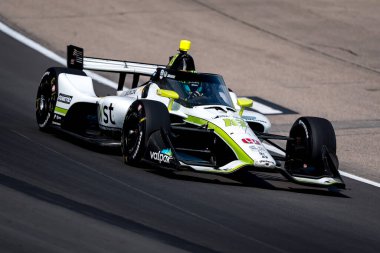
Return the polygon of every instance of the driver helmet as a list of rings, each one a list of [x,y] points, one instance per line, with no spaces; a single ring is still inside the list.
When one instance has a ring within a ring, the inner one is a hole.
[[[183,89],[185,93],[188,97],[207,97],[212,96],[212,91],[207,83],[200,82],[194,81],[181,81],[180,84],[182,84]]]
[[[198,82],[183,82],[185,91],[188,93],[186,94],[192,94],[194,96],[202,96],[204,91],[203,86]]]

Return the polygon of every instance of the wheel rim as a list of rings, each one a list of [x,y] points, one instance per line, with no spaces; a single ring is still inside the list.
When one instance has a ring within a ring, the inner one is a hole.
[[[307,153],[308,146],[307,137],[305,132],[302,126],[296,126],[298,127],[294,128],[290,136],[292,138],[294,138],[294,142],[293,140],[291,146],[291,153],[293,157],[298,158],[304,158],[306,153]]]
[[[36,100],[36,112],[37,120],[38,124],[42,125],[46,124],[49,118],[49,116],[51,105],[51,90],[48,84],[46,82],[41,84],[39,88]]]
[[[128,126],[125,140],[127,144],[127,151],[130,155],[137,146],[139,142],[139,137],[141,133],[141,128],[139,125],[139,121],[137,117],[135,116],[128,122],[129,124],[129,128]]]
[[[137,111],[130,113],[127,117],[126,122],[126,126],[124,130],[123,142],[124,146],[124,154],[128,157],[129,161],[130,159],[134,160],[138,154],[143,136],[144,132],[145,124],[144,117],[144,113],[141,106],[139,104]]]
[[[41,128],[45,127],[50,123],[54,109],[57,96],[57,86],[55,82],[55,78],[50,79],[47,77],[42,80],[38,89],[36,100],[36,114],[37,122]]]
[[[294,139],[294,140],[288,143],[287,148],[287,157],[288,161],[285,165],[287,169],[294,173],[304,173],[304,169],[308,166],[309,162],[309,158],[307,156],[309,147],[308,146],[309,144],[306,133],[304,129],[300,124],[292,129],[291,134],[290,132],[290,137]]]
[[[299,125],[293,129],[290,135],[294,140],[291,145],[290,156],[292,158],[292,162],[288,164],[287,168],[293,172],[297,174],[312,176],[319,176],[323,175],[323,171],[319,165],[312,160],[311,153],[311,142],[312,140],[310,134],[305,132],[306,131],[302,125]]]

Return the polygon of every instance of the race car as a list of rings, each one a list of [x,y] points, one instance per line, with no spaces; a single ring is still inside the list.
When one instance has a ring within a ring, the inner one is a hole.
[[[43,75],[38,89],[36,101],[36,117],[38,125],[41,130],[55,129],[92,144],[104,147],[120,147],[124,162],[133,166],[148,163],[160,168],[172,170],[188,170],[205,173],[228,174],[257,171],[279,172],[292,182],[305,185],[323,187],[346,188],[338,170],[339,163],[336,154],[336,137],[331,123],[326,119],[314,117],[301,117],[295,121],[288,136],[275,135],[270,133],[271,124],[267,117],[251,109],[253,101],[247,98],[238,98],[234,92],[227,88],[221,75],[197,72],[193,59],[189,53],[191,41],[181,40],[178,54],[170,58],[168,65],[161,65],[85,57],[82,48],[69,44],[67,51],[67,68],[57,67],[49,68]],[[119,73],[118,87],[115,96],[98,97],[94,92],[93,81],[83,69]],[[124,87],[127,74],[134,79],[130,88]],[[139,82],[140,76],[148,76],[148,81],[144,83]],[[275,141],[286,141],[285,149]]]

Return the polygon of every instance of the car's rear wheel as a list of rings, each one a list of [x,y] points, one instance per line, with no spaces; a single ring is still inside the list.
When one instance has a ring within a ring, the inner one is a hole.
[[[286,151],[286,160],[285,167],[291,174],[300,174],[314,176],[321,176],[326,175],[327,171],[324,170],[323,151],[326,147],[328,151],[336,156],[336,138],[334,129],[330,121],[322,118],[312,117],[302,117],[297,119],[291,128],[289,137],[292,139],[287,142]]]
[[[130,107],[126,115],[122,130],[121,143],[122,153],[124,162],[135,166],[143,157],[146,151],[150,135],[158,130],[162,129],[169,133],[170,129],[170,119],[167,107],[161,102],[146,100],[136,100]]]
[[[76,75],[87,76],[82,70],[58,67],[53,67],[48,69],[43,76],[39,85],[36,98],[36,117],[38,125],[41,130],[46,130],[50,127],[53,120],[55,107],[57,102],[58,94],[59,90],[58,83],[58,78],[59,74],[64,73]]]
[[[41,130],[45,130],[49,128],[53,119],[54,114],[54,110],[57,100],[58,85],[56,72],[52,69],[48,69],[42,78],[40,84],[38,88],[36,100],[36,117],[38,125]]]

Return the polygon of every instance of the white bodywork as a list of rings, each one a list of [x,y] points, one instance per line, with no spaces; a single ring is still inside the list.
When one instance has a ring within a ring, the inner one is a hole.
[[[230,94],[236,110],[234,110],[221,106],[217,109],[212,106],[198,106],[191,108],[187,108],[175,102],[171,113],[180,116],[190,123],[198,124],[189,119],[194,119],[206,121],[214,125],[219,130],[214,132],[230,146],[233,141],[238,148],[232,148],[236,155],[237,159],[219,168],[200,166],[191,166],[194,170],[214,172],[229,173],[243,166],[250,165],[271,169],[275,168],[276,164],[273,158],[268,152],[266,148],[257,137],[249,127],[247,122],[253,122],[260,123],[264,128],[264,132],[268,132],[271,125],[268,119],[263,115],[256,112],[244,111],[242,118],[238,112],[240,108],[237,104],[237,98],[235,94],[231,92]],[[99,127],[103,130],[116,131],[121,131],[127,111],[132,103],[137,99],[141,99],[144,86],[123,91],[119,91],[117,95],[99,98],[95,94],[91,77],[68,74],[60,74],[58,78],[59,94],[60,99],[58,99],[55,113],[61,116],[65,116],[70,107],[77,103],[88,103],[97,104],[98,112],[98,121]],[[156,84],[151,82],[146,99],[159,101],[168,106],[170,99],[156,95],[159,88]],[[225,135],[231,138],[226,140]]]
[[[61,117],[64,117],[67,113],[71,106],[79,102],[92,103],[97,103],[99,100],[94,91],[92,80],[91,78],[86,76],[74,75],[65,73],[61,73],[58,77],[58,96],[56,106],[54,111],[54,115],[53,124],[60,125]]]

